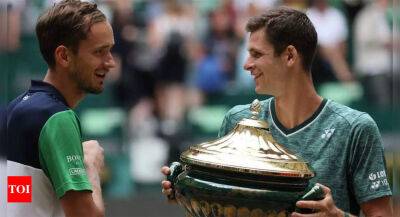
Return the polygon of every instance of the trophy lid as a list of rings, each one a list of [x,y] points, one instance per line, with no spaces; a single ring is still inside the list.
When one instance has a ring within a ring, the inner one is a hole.
[[[304,178],[308,179],[314,177],[314,172],[309,168],[308,163],[285,148],[274,140],[268,128],[268,124],[265,121],[257,119],[261,110],[261,104],[257,99],[253,101],[250,107],[252,115],[250,119],[244,118],[237,124],[233,130],[223,137],[216,140],[199,144],[191,147],[180,155],[181,160],[189,165],[199,166],[209,168],[246,174],[252,174],[266,176]]]

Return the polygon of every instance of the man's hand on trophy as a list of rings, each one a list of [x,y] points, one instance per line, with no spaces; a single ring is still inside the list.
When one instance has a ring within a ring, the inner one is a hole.
[[[167,197],[169,200],[169,202],[176,203],[176,202],[171,182],[167,180],[163,180],[161,183],[162,187],[162,193],[167,196]],[[171,172],[169,167],[165,166],[164,165],[161,169],[161,172],[166,176],[170,175]]]
[[[327,187],[321,184],[316,184],[321,187],[325,195],[323,199],[318,201],[314,200],[303,200],[296,202],[296,206],[300,208],[312,210],[312,214],[303,214],[295,212],[293,212],[291,216],[294,217],[318,216],[335,217],[343,217],[344,213],[344,212],[337,207],[336,206],[333,199],[330,188]]]

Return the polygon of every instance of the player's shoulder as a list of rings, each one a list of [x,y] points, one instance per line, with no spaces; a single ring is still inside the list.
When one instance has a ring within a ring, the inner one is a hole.
[[[376,125],[375,121],[373,119],[368,113],[354,109],[348,106],[339,103],[332,100],[329,100],[327,104],[327,108],[332,115],[336,116],[336,121],[341,121],[348,124],[353,126],[356,125]]]
[[[56,114],[61,112],[71,110],[66,105],[57,98],[48,93],[44,92],[26,92],[15,99],[8,105],[7,110],[7,116],[9,122],[30,123],[30,126],[34,125],[38,125],[37,127],[41,127],[39,125],[43,125],[48,119]]]

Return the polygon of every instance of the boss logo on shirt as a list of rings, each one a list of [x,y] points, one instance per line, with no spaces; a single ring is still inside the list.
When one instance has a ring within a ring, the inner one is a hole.
[[[66,158],[68,163],[72,162],[81,161],[81,156],[79,155],[70,155],[66,156]]]
[[[7,196],[7,201],[10,202],[32,202],[32,180],[31,176],[8,176],[7,179],[8,183]]]

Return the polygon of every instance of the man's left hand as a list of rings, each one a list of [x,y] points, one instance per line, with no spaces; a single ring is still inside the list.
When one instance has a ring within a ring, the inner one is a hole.
[[[323,190],[324,194],[324,199],[317,201],[298,201],[296,204],[297,207],[302,208],[310,209],[314,211],[313,213],[309,214],[302,214],[295,212],[293,212],[291,216],[294,217],[343,217],[344,213],[344,212],[337,207],[336,206],[331,193],[331,190],[327,187],[323,185],[319,184],[316,185],[320,185]]]

